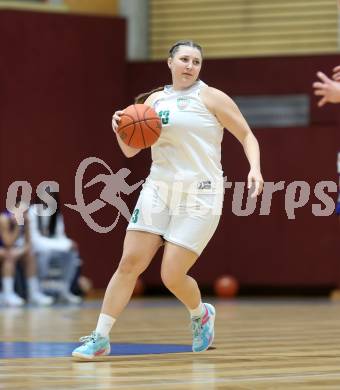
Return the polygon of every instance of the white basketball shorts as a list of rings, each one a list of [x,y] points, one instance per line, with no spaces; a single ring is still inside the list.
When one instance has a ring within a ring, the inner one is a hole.
[[[143,187],[129,223],[127,230],[133,230],[150,232],[161,236],[167,241],[183,247],[192,251],[199,255],[204,249],[215,232],[221,216],[224,193],[213,194],[197,193],[193,194],[162,190],[157,184],[147,182]]]

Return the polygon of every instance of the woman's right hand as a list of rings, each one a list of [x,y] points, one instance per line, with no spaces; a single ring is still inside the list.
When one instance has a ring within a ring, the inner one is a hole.
[[[113,130],[117,135],[117,130],[119,125],[120,119],[121,121],[121,115],[125,112],[121,110],[114,112],[112,119],[112,126]]]
[[[117,141],[124,155],[129,158],[129,157],[133,157],[135,155],[140,152],[140,149],[136,149],[129,146],[124,143],[120,136],[118,136],[118,132],[117,131],[121,117],[124,112],[125,111],[121,110],[115,112],[112,117],[112,127],[114,132],[115,132],[117,139]]]

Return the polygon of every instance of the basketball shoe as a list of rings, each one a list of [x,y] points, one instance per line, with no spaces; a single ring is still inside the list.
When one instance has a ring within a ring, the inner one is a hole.
[[[79,341],[83,343],[83,345],[79,346],[72,352],[72,356],[78,358],[86,360],[91,360],[100,357],[105,356],[110,354],[110,341],[108,337],[103,337],[94,331],[89,336],[81,337]]]
[[[204,315],[200,317],[192,317],[191,322],[193,337],[193,341],[192,348],[193,352],[201,352],[206,350],[212,345],[214,338],[214,328],[215,314],[216,312],[214,306],[208,303],[204,303],[205,308],[206,310]]]

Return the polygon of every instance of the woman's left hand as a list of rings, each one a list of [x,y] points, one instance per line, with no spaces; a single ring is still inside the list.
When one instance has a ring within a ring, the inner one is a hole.
[[[254,198],[261,194],[261,193],[263,189],[263,184],[264,184],[261,172],[259,170],[255,169],[251,169],[248,175],[248,189],[249,189],[253,186],[254,186],[254,190],[251,195],[251,198]]]

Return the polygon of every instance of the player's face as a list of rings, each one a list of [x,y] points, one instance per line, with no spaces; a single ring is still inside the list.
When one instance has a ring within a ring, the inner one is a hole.
[[[198,78],[201,69],[202,63],[202,57],[200,52],[198,49],[183,45],[179,47],[179,48],[172,59],[171,56],[168,60],[168,65],[172,73],[172,77],[173,85],[175,89],[182,89],[190,87]]]

